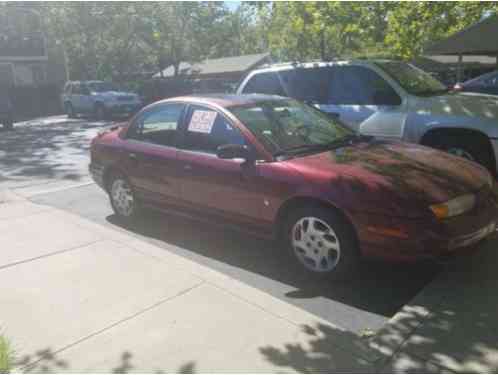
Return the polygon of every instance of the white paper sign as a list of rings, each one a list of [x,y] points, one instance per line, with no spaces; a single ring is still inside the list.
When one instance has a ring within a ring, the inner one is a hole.
[[[188,128],[189,131],[210,134],[217,115],[217,112],[211,111],[196,110],[193,114],[190,121]]]

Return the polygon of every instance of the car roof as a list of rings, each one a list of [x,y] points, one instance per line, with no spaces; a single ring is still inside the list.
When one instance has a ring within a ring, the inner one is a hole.
[[[277,95],[255,94],[204,94],[202,95],[193,95],[171,98],[158,102],[159,103],[175,102],[179,101],[192,103],[205,104],[213,104],[224,108],[228,108],[234,106],[242,106],[256,104],[263,101],[271,101],[282,100],[286,98]]]
[[[322,61],[298,62],[289,62],[270,64],[264,65],[256,69],[252,70],[252,72],[265,72],[282,70],[301,69],[305,69],[322,67],[344,65],[371,65],[376,63],[389,62],[394,62],[399,60],[385,59],[352,59],[348,60],[346,59],[344,60]]]

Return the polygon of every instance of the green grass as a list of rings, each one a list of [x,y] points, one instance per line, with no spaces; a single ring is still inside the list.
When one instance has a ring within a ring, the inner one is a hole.
[[[10,370],[12,363],[12,351],[7,340],[2,336],[0,336],[0,373],[8,373]]]

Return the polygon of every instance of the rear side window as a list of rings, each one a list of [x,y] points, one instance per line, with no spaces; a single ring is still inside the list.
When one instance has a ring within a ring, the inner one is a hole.
[[[230,144],[247,145],[245,138],[239,130],[235,127],[221,114],[209,108],[193,105],[190,110],[186,120],[184,147],[189,150],[215,154],[219,146]]]
[[[177,130],[183,112],[184,106],[183,104],[176,104],[171,103],[158,106],[150,110],[139,119],[129,131],[128,137],[134,139],[149,143],[166,146],[176,146]]]
[[[332,68],[333,72],[329,89],[329,100],[331,104],[344,105],[364,105],[401,104],[401,99],[387,82],[373,70],[360,66],[337,66]],[[388,98],[384,104],[383,98]]]
[[[305,68],[297,69],[289,87],[293,98],[309,103],[328,103],[329,86],[331,79],[331,67],[319,67],[315,68]]]
[[[266,72],[256,74],[249,79],[242,91],[245,94],[256,93],[272,95],[288,96],[287,91],[285,88],[289,73],[287,72]]]

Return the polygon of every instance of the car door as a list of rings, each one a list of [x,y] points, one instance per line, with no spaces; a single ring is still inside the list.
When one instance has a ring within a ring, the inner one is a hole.
[[[252,152],[256,152],[236,125],[222,113],[212,108],[199,105],[191,105],[188,109],[182,134],[182,148],[178,154],[178,158],[181,171],[181,200],[186,206],[195,211],[200,211],[204,213],[221,215],[227,218],[258,225],[258,220],[260,213],[260,198],[256,192],[256,187],[259,176],[257,163],[246,163],[242,160],[232,159],[219,159],[216,154],[217,147],[226,144],[239,144],[248,146]]]
[[[334,66],[331,74],[328,97],[329,104],[321,107],[321,109],[339,114],[341,120],[353,129],[364,134],[400,138],[402,134],[403,115],[400,111],[402,102],[400,97],[385,79],[372,69],[362,66],[346,65],[348,66]]]
[[[77,112],[82,112],[81,103],[81,87],[80,83],[76,82],[72,83],[72,88],[70,93],[69,96],[70,101],[74,111]]]
[[[185,105],[181,103],[169,103],[165,104],[158,104],[140,114],[134,121],[127,133],[127,139],[124,160],[125,171],[135,189],[138,196],[148,202],[155,202],[168,205],[176,205],[180,192],[177,152],[177,130],[182,120]]]
[[[88,113],[92,112],[94,108],[93,109],[94,104],[91,96],[90,89],[87,84],[81,82],[80,87],[80,91],[79,102],[80,110],[83,112]]]

